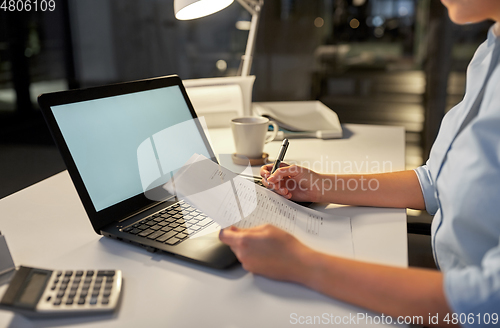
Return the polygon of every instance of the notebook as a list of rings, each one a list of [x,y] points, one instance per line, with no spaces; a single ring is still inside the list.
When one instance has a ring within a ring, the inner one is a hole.
[[[182,202],[162,188],[193,154],[202,154],[213,161],[218,162],[178,75],[162,77],[104,86],[39,95],[38,101],[49,128],[65,162],[66,166],[95,232],[115,239],[139,245],[151,251],[161,251],[186,260],[217,268],[226,268],[238,261],[231,250],[218,240],[218,225],[203,213]]]

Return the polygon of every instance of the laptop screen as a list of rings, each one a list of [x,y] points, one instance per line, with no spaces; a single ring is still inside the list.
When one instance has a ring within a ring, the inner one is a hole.
[[[211,157],[210,152],[203,139],[180,89],[177,85],[156,89],[50,107],[91,199],[96,211],[100,211],[145,191],[144,168],[140,173],[140,149],[153,139],[155,160],[161,163],[161,178],[154,181],[154,187],[166,182],[171,178],[169,172],[178,169],[195,153]],[[161,141],[154,136],[162,136]]]

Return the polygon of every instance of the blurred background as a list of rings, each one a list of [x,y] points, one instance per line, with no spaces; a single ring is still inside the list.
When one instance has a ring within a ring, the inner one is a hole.
[[[442,117],[447,110],[460,101],[464,93],[466,67],[476,48],[485,38],[491,22],[458,27],[452,24],[439,0],[266,0],[261,16],[252,71],[256,78],[253,94],[253,101],[319,100],[337,112],[342,123],[398,125],[405,127],[407,144],[406,158],[407,168],[413,168],[425,162]],[[55,0],[55,11],[10,12],[0,9],[0,198],[8,195],[65,169],[38,108],[36,97],[41,93],[173,74],[177,74],[183,79],[236,75],[246,44],[250,15],[236,1],[227,9],[213,15],[192,21],[175,20],[172,0]]]

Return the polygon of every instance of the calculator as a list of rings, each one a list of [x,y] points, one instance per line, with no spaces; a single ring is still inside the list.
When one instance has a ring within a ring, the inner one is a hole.
[[[11,281],[0,302],[0,309],[13,311],[29,317],[89,314],[112,312],[116,308],[120,297],[122,285],[122,272],[118,270],[64,270],[56,271],[20,266]]]

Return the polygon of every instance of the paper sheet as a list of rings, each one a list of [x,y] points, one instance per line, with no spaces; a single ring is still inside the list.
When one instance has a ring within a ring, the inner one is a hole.
[[[182,169],[178,171],[173,180],[163,187],[171,193],[202,211],[223,228],[233,225],[243,228],[247,228],[268,223],[272,224],[294,235],[308,246],[322,252],[350,257],[354,256],[350,218],[330,215],[299,205],[228,170],[201,155],[194,155]]]

